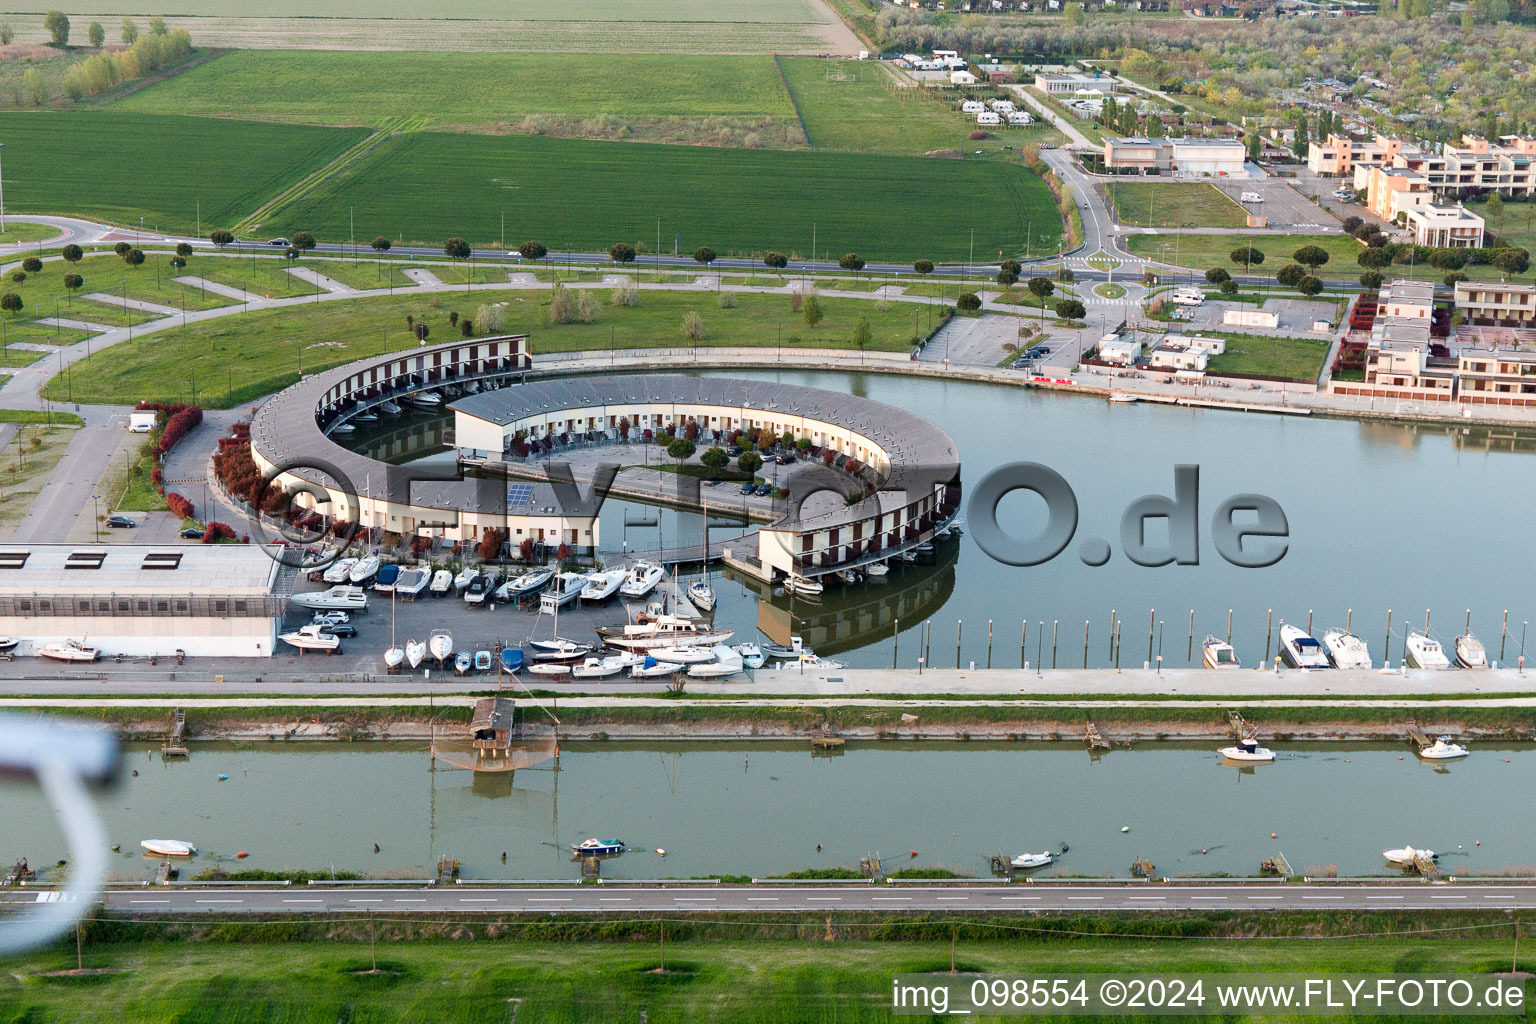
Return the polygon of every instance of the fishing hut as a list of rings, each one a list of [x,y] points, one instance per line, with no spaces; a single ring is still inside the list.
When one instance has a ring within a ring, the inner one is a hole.
[[[470,723],[470,747],[469,751],[445,749],[434,739],[431,750],[434,761],[442,761],[451,767],[478,772],[510,772],[537,764],[558,756],[557,741],[553,733],[536,736],[526,735],[523,713],[512,698],[496,696],[479,699],[475,704]]]

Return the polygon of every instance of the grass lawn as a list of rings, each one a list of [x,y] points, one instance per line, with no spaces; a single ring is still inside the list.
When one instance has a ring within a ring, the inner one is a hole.
[[[577,60],[564,53],[474,53],[239,50],[138,92],[117,104],[117,109],[149,113],[244,117],[324,124],[377,124],[406,112],[424,112],[434,126],[506,124],[528,114],[715,117],[795,116],[787,91],[771,56],[613,54]]]
[[[1226,351],[1209,359],[1208,373],[1219,375],[1225,373],[1262,374],[1298,380],[1315,380],[1329,349],[1330,339],[1268,337],[1212,331],[1201,331],[1205,335],[1226,339]]]
[[[1242,268],[1230,259],[1233,251],[1248,245],[1266,254],[1266,261],[1253,272],[1272,275],[1289,262],[1291,254],[1303,246],[1317,245],[1329,253],[1331,261],[1319,268],[1324,276],[1354,277],[1363,270],[1355,261],[1363,245],[1347,235],[1308,235],[1164,233],[1154,235],[1134,234],[1127,237],[1126,245],[1133,254],[1199,270],[1219,266],[1235,274]]]
[[[57,376],[48,384],[47,395],[87,403],[190,399],[210,407],[226,407],[270,393],[295,382],[301,373],[309,373],[367,356],[414,347],[406,315],[429,325],[429,342],[448,341],[459,333],[447,323],[451,310],[470,317],[481,303],[507,302],[506,332],[531,332],[533,352],[633,348],[689,346],[681,327],[685,312],[698,311],[707,331],[701,346],[776,345],[782,323],[784,348],[852,348],[851,335],[860,315],[871,321],[875,349],[901,351],[913,342],[913,306],[898,303],[883,312],[870,300],[822,297],[819,303],[826,317],[812,330],[790,307],[787,295],[740,293],[734,309],[720,309],[712,292],[642,292],[636,307],[609,306],[607,289],[597,291],[604,310],[595,323],[547,324],[548,291],[477,292],[461,296],[441,294],[373,297],[262,310],[161,331],[113,346],[110,360],[95,362],[87,373],[75,368],[68,386]]]
[[[415,282],[408,278],[399,264],[373,259],[351,260],[306,258],[302,263],[315,271],[341,283],[360,290],[380,289],[390,287],[415,287]]]
[[[286,259],[255,258],[247,259],[229,259],[215,258],[202,261],[195,268],[189,263],[188,273],[233,288],[248,292],[254,297],[290,297],[316,294],[317,286],[290,273],[289,267],[306,265],[304,261],[291,262]],[[223,302],[232,303],[240,301],[226,297]]]
[[[26,342],[31,344],[56,345],[72,344],[93,335],[89,332],[35,323],[25,318],[28,314],[24,313],[0,316],[0,340],[5,347],[0,350],[7,358],[26,358],[12,351],[8,348],[11,342]]]
[[[1505,201],[1492,211],[1486,202],[1468,204],[1471,211],[1485,218],[1488,232],[1498,235],[1503,244],[1522,247],[1536,252],[1536,203],[1528,202],[1520,203]]]
[[[1142,226],[1181,227],[1243,227],[1247,223],[1244,211],[1230,196],[1212,184],[1185,182],[1176,183],[1110,182],[1105,187],[1114,205],[1120,223]]]
[[[404,1024],[408,1022],[606,1021],[837,1022],[844,1024],[890,1020],[891,976],[899,972],[947,972],[952,960],[947,924],[931,922],[928,941],[863,942],[860,925],[827,921],[835,941],[676,939],[687,925],[669,924],[662,974],[656,922],[637,920],[612,942],[390,941],[401,925],[381,924],[375,975],[367,939],[314,942],[154,942],[84,945],[84,966],[109,973],[81,976],[58,974],[75,968],[74,944],[12,959],[0,983],[0,1010],[7,1020],[46,1024],[100,1019],[103,1006],[119,1024],[158,1024],[175,1021]],[[1277,971],[1322,976],[1336,972],[1469,974],[1509,969],[1512,944],[1492,928],[1455,939],[1239,940],[1040,940],[994,928],[981,939],[963,923],[953,953],[955,966],[965,972],[1162,974]],[[1449,1017],[1417,1017],[1429,1024]]]
[[[55,237],[60,234],[60,230],[52,225],[22,222],[7,217],[4,231],[0,231],[0,244],[15,244],[36,242]]]
[[[1126,290],[1122,285],[1106,282],[1094,286],[1093,292],[1100,297],[1113,300],[1123,298],[1126,294]]]
[[[480,245],[499,238],[504,213],[509,246],[534,237],[553,249],[604,249],[621,240],[655,246],[659,220],[662,249],[687,253],[704,244],[725,255],[776,250],[789,254],[808,253],[815,236],[817,253],[834,258],[848,252],[890,260],[953,259],[967,256],[974,226],[976,254],[1019,251],[1026,223],[1055,229],[1062,221],[1044,181],[1016,162],[935,160],[855,154],[772,151],[599,142],[528,136],[491,136],[422,132],[393,137],[274,215],[263,229],[275,234],[305,229],[324,239],[346,239],[352,211],[358,237],[382,236],[438,244],[453,234]],[[955,196],[986,196],[974,217],[960,216]]]
[[[6,203],[10,210],[82,215],[138,226],[142,215],[146,231],[190,233],[197,229],[199,202],[203,234],[235,221],[290,183],[310,173],[363,136],[363,129],[326,128],[202,118],[121,113],[108,109],[0,114],[0,135],[5,141]]]
[[[0,455],[0,528],[13,528],[24,519],[34,499],[57,465],[69,445],[76,436],[75,430],[61,424],[71,421],[76,427],[81,422],[77,416],[54,414],[54,425],[48,426],[46,413],[34,411],[14,411],[22,425],[11,442]]]

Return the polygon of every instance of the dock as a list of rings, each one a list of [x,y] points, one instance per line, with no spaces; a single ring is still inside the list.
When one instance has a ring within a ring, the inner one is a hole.
[[[35,874],[25,858],[21,858],[10,868],[0,886],[7,887],[14,887],[26,882],[34,880]]]
[[[1111,744],[1103,738],[1095,723],[1091,720],[1086,723],[1085,730],[1085,741],[1090,752],[1101,750],[1111,750]]]
[[[1278,851],[1276,856],[1262,861],[1260,867],[1260,874],[1285,878],[1293,877],[1294,873],[1283,853]]]
[[[1434,740],[1424,733],[1416,721],[1411,720],[1404,728],[1408,739],[1416,748],[1421,750],[1434,745]]]
[[[178,757],[189,757],[190,751],[185,745],[184,739],[186,726],[186,715],[184,709],[177,708],[172,711],[169,728],[166,739],[161,751],[163,759]]]

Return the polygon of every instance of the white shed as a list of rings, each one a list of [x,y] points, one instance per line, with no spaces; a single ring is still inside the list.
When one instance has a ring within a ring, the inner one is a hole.
[[[966,86],[975,85],[977,81],[976,76],[968,70],[957,70],[950,73],[950,78],[951,84],[957,86]]]

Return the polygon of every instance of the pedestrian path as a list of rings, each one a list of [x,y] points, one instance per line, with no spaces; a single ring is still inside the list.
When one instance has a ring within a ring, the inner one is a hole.
[[[35,321],[40,324],[97,333],[104,333],[114,329],[106,325],[91,322],[59,317],[46,317]]]
[[[252,300],[254,297],[248,292],[238,288],[207,280],[196,276],[188,275],[172,279],[178,283],[212,293],[243,302]]]
[[[337,293],[356,293],[357,290],[336,280],[307,267],[288,267],[287,273],[330,292]]]
[[[183,311],[179,309],[159,304],[102,292],[96,292],[83,295],[84,299],[158,315],[164,317],[181,315]]]
[[[404,274],[419,285],[430,287],[439,287],[444,284],[434,273],[422,268],[406,268]]]

